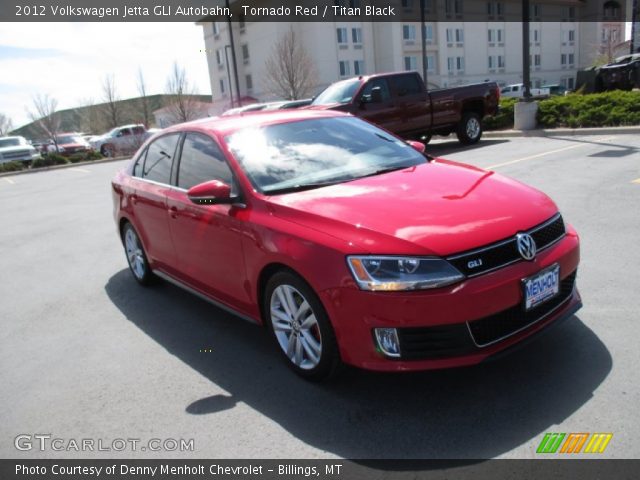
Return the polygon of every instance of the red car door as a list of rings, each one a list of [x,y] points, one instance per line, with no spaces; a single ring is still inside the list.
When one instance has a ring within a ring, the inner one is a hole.
[[[242,239],[245,223],[241,218],[246,216],[246,209],[232,204],[197,205],[190,201],[186,191],[193,186],[214,179],[233,185],[234,181],[232,172],[223,153],[216,142],[209,136],[198,133],[187,133],[184,138],[177,173],[176,184],[177,188],[169,192],[168,201],[170,231],[177,254],[177,263],[181,280],[229,305],[241,310],[247,310],[250,303],[249,295],[245,288],[246,273],[242,245]]]
[[[132,180],[132,192],[130,200],[132,208],[135,226],[145,246],[149,259],[155,267],[159,267],[170,273],[175,262],[175,253],[169,230],[169,226],[167,210],[167,196],[171,189],[171,172],[180,134],[176,133],[163,136],[152,142],[138,160],[134,168]]]

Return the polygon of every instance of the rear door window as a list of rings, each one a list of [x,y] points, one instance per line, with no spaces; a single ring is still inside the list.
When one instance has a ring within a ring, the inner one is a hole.
[[[395,90],[396,95],[400,96],[413,95],[422,93],[422,90],[416,74],[406,74],[404,75],[398,75],[391,77],[392,88]]]
[[[163,136],[151,143],[148,148],[142,171],[142,178],[164,184],[170,184],[171,170],[180,134],[176,133]]]

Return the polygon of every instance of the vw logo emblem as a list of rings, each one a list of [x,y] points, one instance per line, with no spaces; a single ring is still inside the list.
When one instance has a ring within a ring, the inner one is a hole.
[[[518,233],[516,237],[517,248],[519,253],[523,259],[530,261],[534,259],[536,255],[537,248],[534,240],[529,234],[523,233]]]

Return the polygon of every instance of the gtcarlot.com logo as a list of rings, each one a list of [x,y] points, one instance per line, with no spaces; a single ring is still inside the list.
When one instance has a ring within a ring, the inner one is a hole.
[[[194,451],[194,439],[178,439],[168,438],[164,439],[154,438],[143,440],[139,438],[116,438],[112,440],[85,438],[80,439],[55,437],[51,434],[20,434],[14,438],[14,445],[17,450],[24,451],[38,450],[43,451],[63,451],[80,452],[95,451],[102,452],[141,451],[163,452],[172,451]]]
[[[550,433],[546,433],[536,451],[536,453],[547,454],[553,454],[557,453],[564,454],[576,454],[580,453],[589,454],[600,454],[604,452],[613,436],[612,433]]]

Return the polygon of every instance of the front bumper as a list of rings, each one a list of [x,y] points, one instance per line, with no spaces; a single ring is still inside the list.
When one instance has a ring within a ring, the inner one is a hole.
[[[567,235],[560,241],[542,252],[531,262],[521,261],[498,270],[441,289],[399,293],[361,291],[354,284],[321,291],[321,298],[333,322],[343,362],[365,369],[387,371],[408,371],[446,368],[476,364],[519,343],[580,308],[581,298],[575,286],[575,277],[579,261],[579,240],[574,230],[567,225]],[[521,280],[555,263],[560,265],[561,293],[557,296],[526,315],[521,308],[523,300]],[[377,350],[373,336],[373,328],[397,328],[401,347],[400,358],[389,358]]]

